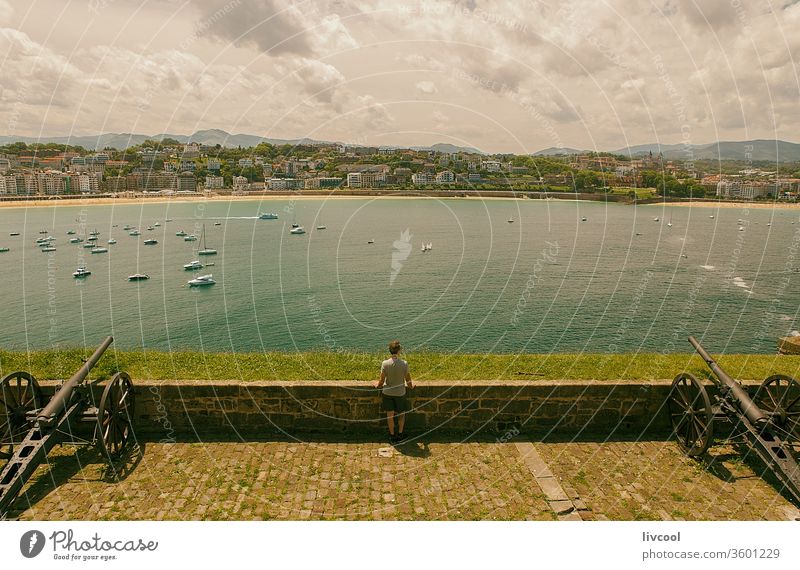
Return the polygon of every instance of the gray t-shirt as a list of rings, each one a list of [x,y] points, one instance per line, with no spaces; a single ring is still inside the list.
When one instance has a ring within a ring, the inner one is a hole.
[[[404,360],[398,357],[393,357],[382,362],[381,370],[385,375],[386,379],[382,390],[383,394],[389,396],[402,396],[406,394],[405,378],[409,371],[408,363]]]

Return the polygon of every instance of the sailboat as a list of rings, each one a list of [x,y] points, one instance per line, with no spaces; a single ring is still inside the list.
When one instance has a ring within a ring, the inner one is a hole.
[[[672,221],[672,216],[670,213],[670,217],[667,225],[668,227],[672,227],[672,224],[673,226],[671,219]]]
[[[217,249],[208,248],[206,244],[205,233],[205,227],[203,224],[202,243],[203,248],[198,251],[198,255],[217,255]]]

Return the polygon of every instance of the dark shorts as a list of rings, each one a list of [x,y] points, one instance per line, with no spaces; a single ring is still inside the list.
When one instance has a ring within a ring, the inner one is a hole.
[[[406,395],[400,396],[393,396],[382,394],[382,410],[385,412],[389,412],[393,411],[397,413],[402,413],[410,411],[410,405]]]

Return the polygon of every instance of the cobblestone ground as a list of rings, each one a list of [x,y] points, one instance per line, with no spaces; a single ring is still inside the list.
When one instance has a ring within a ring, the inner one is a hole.
[[[489,443],[436,443],[401,446],[404,454],[378,443],[260,443],[147,444],[140,461],[120,483],[107,482],[98,452],[84,448],[58,447],[51,455],[51,466],[42,467],[27,490],[30,507],[12,514],[24,519],[160,519],[177,520],[324,519],[409,520],[495,519],[508,520],[531,519],[553,520],[552,514],[513,445]],[[22,495],[15,506],[19,510],[29,503]],[[390,457],[379,456],[389,450]]]
[[[119,482],[111,482],[105,465],[95,450],[65,446],[52,451],[49,465],[41,467],[9,515],[23,519],[226,520],[274,519],[447,520],[461,519],[552,520],[556,517],[515,445],[494,443],[438,443],[407,445],[399,451],[374,442],[324,443],[259,442],[255,443],[146,443],[143,454],[136,454]],[[536,449],[570,497],[579,498],[582,519],[641,520],[785,520],[800,517],[800,512],[757,472],[759,465],[741,458],[741,449],[716,445],[705,464],[686,458],[674,442],[535,443]]]
[[[715,446],[710,449],[708,458],[701,462],[686,457],[674,442],[606,442],[602,443],[537,443],[536,447],[542,457],[565,486],[572,486],[589,509],[588,513],[581,513],[583,519],[640,520],[792,520],[800,517],[799,510],[778,493],[773,480],[761,477],[763,468],[754,461],[741,459],[745,449],[728,446]]]

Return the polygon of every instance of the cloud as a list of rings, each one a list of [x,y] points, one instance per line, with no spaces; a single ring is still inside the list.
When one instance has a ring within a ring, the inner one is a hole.
[[[418,81],[415,86],[418,91],[425,94],[434,94],[438,92],[438,90],[435,85],[432,81]]]

